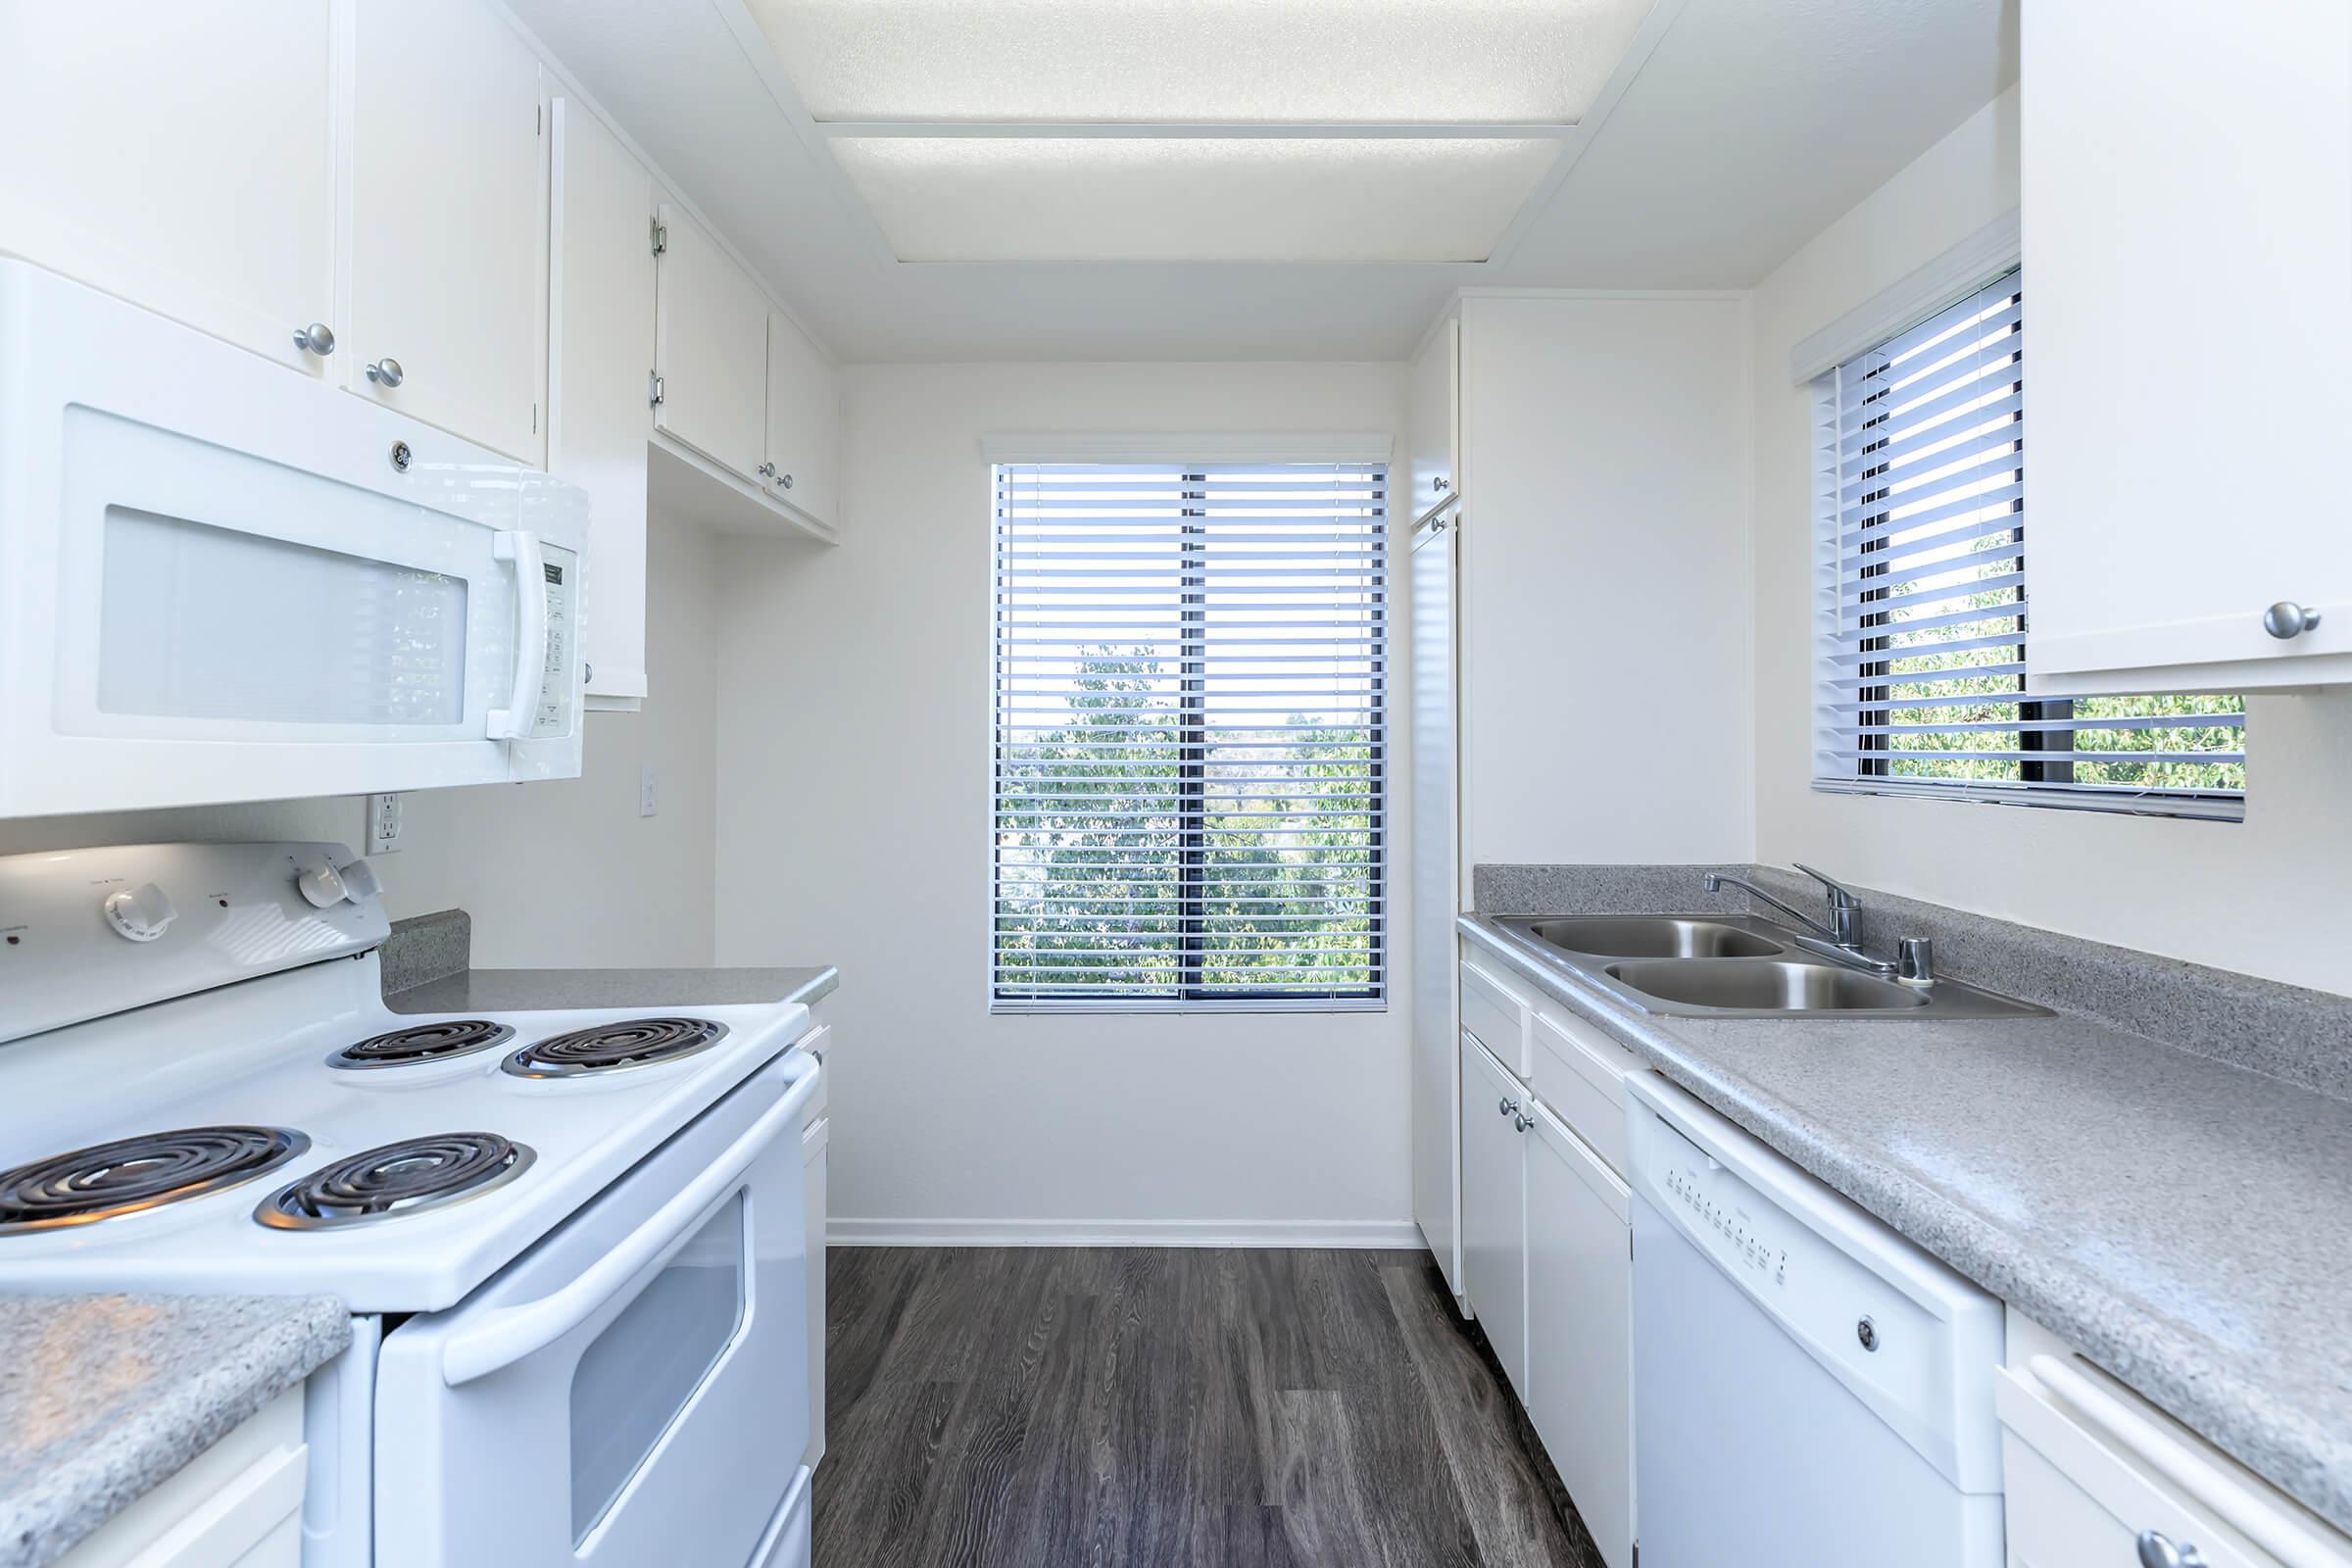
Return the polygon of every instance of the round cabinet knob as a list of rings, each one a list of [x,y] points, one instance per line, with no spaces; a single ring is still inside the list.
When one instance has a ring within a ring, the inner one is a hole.
[[[303,898],[314,906],[324,909],[343,902],[363,903],[381,894],[381,881],[365,859],[352,861],[339,867],[328,860],[302,872],[297,877],[297,887]]]
[[[1515,1132],[1523,1134],[1534,1124],[1523,1115],[1514,1114],[1513,1123]]]
[[[773,478],[777,471],[773,463],[761,463],[755,471],[760,476],[766,478]]]
[[[385,357],[366,368],[366,374],[368,380],[389,389],[399,387],[405,379],[405,373],[400,364],[395,358]]]
[[[1880,1335],[1873,1319],[1867,1315],[1858,1320],[1856,1327],[1857,1340],[1865,1350],[1875,1352],[1880,1343]]]
[[[2205,1560],[2193,1544],[2177,1544],[2161,1532],[2150,1530],[2141,1533],[2137,1539],[2137,1556],[2142,1568],[2206,1568]]]
[[[2262,623],[2265,630],[2276,639],[2290,640],[2319,625],[2322,617],[2319,612],[2292,601],[2281,601],[2272,605],[2264,612]]]
[[[794,485],[794,475],[790,473],[782,473],[777,481],[783,489],[790,490]]]
[[[176,916],[176,908],[159,885],[150,882],[134,890],[120,890],[108,896],[102,906],[107,920],[118,934],[131,941],[143,943],[155,941],[164,935]]]
[[[306,327],[298,328],[293,334],[293,341],[299,349],[320,358],[331,356],[336,346],[335,335],[327,325],[321,322],[313,322]]]

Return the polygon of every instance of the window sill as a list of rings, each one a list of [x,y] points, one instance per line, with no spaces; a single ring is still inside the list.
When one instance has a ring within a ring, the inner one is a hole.
[[[1039,1000],[994,1000],[988,1005],[989,1015],[1240,1013],[1284,1014],[1381,1013],[1391,1009],[1386,997],[1344,1000],[1316,999],[1244,998],[1224,1000],[1127,999]]]
[[[2003,784],[1965,784],[1941,781],[1868,780],[1815,778],[1811,786],[1816,793],[1900,797],[1960,803],[2236,823],[2244,821],[2245,802],[2240,797],[2145,795],[2123,789],[2108,791]]]

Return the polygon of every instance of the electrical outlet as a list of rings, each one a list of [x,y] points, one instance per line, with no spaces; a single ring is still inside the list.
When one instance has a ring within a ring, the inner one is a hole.
[[[368,811],[367,854],[370,856],[397,853],[402,849],[403,819],[403,795],[396,793],[368,795],[367,804]]]
[[[642,766],[640,775],[639,813],[641,817],[652,817],[658,813],[657,774],[655,766],[649,763]]]

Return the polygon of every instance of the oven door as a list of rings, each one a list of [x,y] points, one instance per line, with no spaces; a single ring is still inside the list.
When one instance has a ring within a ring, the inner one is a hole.
[[[24,263],[0,261],[0,816],[394,790],[576,774],[585,501],[576,490],[306,376]]]
[[[374,1499],[376,1562],[410,1568],[544,1568],[571,1564],[738,1566],[763,1546],[798,1477],[807,1438],[806,1268],[798,1127],[816,1085],[817,1063],[796,1052],[769,1064],[459,1307],[411,1319],[385,1337],[377,1371]]]

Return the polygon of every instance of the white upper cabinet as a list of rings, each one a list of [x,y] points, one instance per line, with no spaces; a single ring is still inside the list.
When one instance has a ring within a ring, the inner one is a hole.
[[[2022,12],[2022,204],[2024,278],[2034,342],[2026,368],[2033,431],[2028,459],[2034,688],[2048,692],[2235,689],[2352,680],[2352,527],[2344,498],[2344,456],[2352,424],[2352,9],[2338,0],[2287,0],[2229,9],[2226,26],[2196,0],[2147,0],[2121,23],[2113,0],[2029,0]],[[2264,624],[2268,608],[2284,601],[2322,615],[2308,630],[2288,612]]]
[[[345,363],[305,351],[294,339],[316,323],[342,338],[333,293],[333,55],[328,7],[318,0],[242,0],[233,6],[143,5],[136,7],[24,1],[0,6],[0,247],[316,375]]]
[[[770,469],[762,475],[784,503],[828,528],[837,522],[837,480],[839,425],[838,393],[832,367],[788,316],[771,312],[767,326],[766,460]]]
[[[554,143],[549,464],[551,471],[590,494],[593,597],[586,615],[587,692],[593,696],[635,698],[647,696],[645,614],[648,446],[654,424],[648,387],[655,358],[656,262],[650,241],[657,201],[652,175],[583,105],[561,96],[551,106]]]
[[[351,226],[347,260],[351,320],[347,386],[403,412],[533,465],[544,463],[547,256],[546,136],[539,61],[515,31],[479,0],[363,0],[356,6],[351,95]]]
[[[1415,362],[1408,390],[1406,472],[1410,493],[1391,510],[1408,523],[1459,487],[1460,413],[1459,318],[1449,318],[1440,323]]]
[[[660,214],[665,236],[659,262],[657,368],[662,382],[662,399],[656,411],[658,427],[666,435],[746,480],[760,484],[767,440],[765,414],[769,303],[760,289],[693,220],[673,204],[663,204]]]

